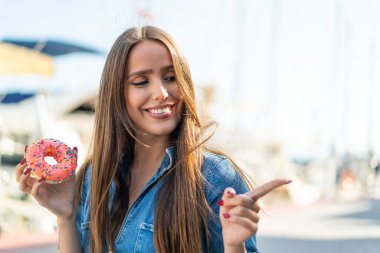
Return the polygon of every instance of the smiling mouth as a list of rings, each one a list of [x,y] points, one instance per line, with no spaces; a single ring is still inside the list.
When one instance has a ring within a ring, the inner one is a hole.
[[[168,105],[158,108],[152,108],[144,109],[144,111],[148,112],[151,117],[158,119],[162,119],[168,117],[172,114],[172,110],[175,104],[171,104],[173,105]]]
[[[166,107],[155,109],[148,109],[147,111],[153,114],[158,114],[169,113],[171,110],[172,106],[168,106]]]

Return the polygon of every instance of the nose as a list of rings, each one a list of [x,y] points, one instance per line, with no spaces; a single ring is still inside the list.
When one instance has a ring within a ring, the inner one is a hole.
[[[158,83],[157,86],[156,84],[152,93],[152,98],[155,100],[165,100],[168,96],[169,95],[167,91],[167,90],[162,83]]]

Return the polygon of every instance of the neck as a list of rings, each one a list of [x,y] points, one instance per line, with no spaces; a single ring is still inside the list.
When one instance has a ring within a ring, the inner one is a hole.
[[[169,144],[169,136],[161,137],[146,137],[144,138],[139,138],[143,143],[148,145],[148,147],[138,142],[135,143],[135,147],[133,163],[132,169],[137,170],[141,168],[146,168],[146,165],[156,164],[160,164],[162,160],[165,155],[165,151]]]

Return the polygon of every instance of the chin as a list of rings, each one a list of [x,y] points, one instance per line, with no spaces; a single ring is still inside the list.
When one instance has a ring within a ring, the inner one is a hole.
[[[146,128],[144,132],[150,135],[155,136],[157,137],[170,135],[176,128],[176,125],[172,124],[174,125],[168,126],[163,126],[163,125],[152,128],[147,129]]]
[[[160,130],[150,131],[148,133],[151,135],[158,137],[165,136],[167,136],[171,134],[174,130],[175,129],[166,130],[168,129],[164,129]]]

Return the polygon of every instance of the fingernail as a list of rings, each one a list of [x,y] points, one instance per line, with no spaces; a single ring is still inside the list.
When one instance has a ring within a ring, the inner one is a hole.
[[[32,168],[28,168],[28,169],[24,171],[24,175],[26,175],[30,173],[31,169]]]
[[[228,195],[233,196],[234,194],[232,191],[228,190],[227,193]]]
[[[77,152],[78,152],[78,148],[76,146],[72,149],[75,150]]]
[[[24,157],[23,159],[20,163],[22,166],[26,161],[26,159]]]
[[[28,145],[26,145],[25,148],[25,153],[27,151]]]
[[[38,182],[39,183],[41,183],[46,179],[43,177],[39,179]]]
[[[230,218],[230,214],[228,213],[224,213],[222,214],[225,219],[229,219]]]
[[[218,203],[218,206],[223,206],[224,202],[224,200],[219,200],[221,201],[218,201],[217,205]]]

